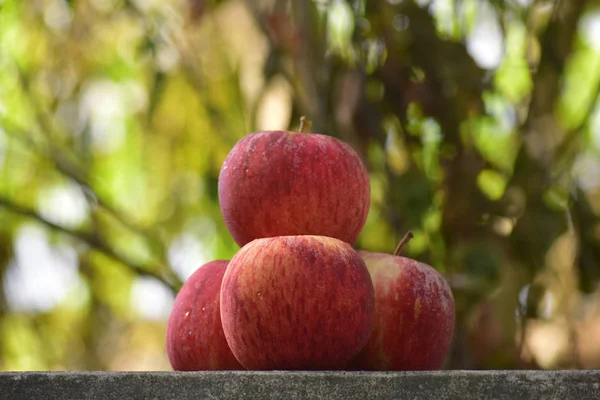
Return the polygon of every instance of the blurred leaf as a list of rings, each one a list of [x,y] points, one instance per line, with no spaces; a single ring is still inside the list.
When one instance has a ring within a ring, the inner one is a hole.
[[[493,200],[497,200],[501,198],[504,193],[505,188],[507,183],[505,178],[500,174],[494,170],[488,169],[489,170],[484,170],[478,175],[477,182],[479,187],[489,198]]]

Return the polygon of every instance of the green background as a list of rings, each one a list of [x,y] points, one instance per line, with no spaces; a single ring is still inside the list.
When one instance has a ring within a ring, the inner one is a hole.
[[[204,261],[231,258],[238,249],[224,225],[218,205],[217,179],[221,163],[238,139],[260,129],[297,129],[300,115],[311,118],[314,131],[339,137],[352,145],[368,165],[372,189],[371,211],[356,248],[390,253],[408,229],[416,234],[404,253],[439,269],[453,286],[457,310],[456,333],[445,368],[600,368],[600,102],[600,0],[556,0],[221,1],[179,0],[0,0],[0,325],[0,370],[170,370],[164,347],[165,326],[176,289]]]

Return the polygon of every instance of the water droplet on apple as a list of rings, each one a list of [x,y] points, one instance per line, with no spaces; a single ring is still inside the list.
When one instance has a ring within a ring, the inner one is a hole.
[[[261,296],[261,292],[257,292],[257,296]]]
[[[184,320],[186,321],[190,319],[190,315],[191,313],[192,312],[188,311],[184,314]]]
[[[202,311],[205,311],[205,307],[202,307]]]

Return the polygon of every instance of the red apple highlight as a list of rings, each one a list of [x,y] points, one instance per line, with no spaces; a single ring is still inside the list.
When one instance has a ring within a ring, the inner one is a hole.
[[[373,330],[368,342],[351,364],[351,369],[366,370],[439,370],[443,365],[451,344],[454,330],[455,312],[454,298],[450,286],[442,275],[430,266],[409,258],[398,256],[403,246],[413,235],[409,232],[396,251],[395,255],[362,251],[358,252],[365,262],[371,275],[374,286],[376,306]]]
[[[243,138],[232,148],[221,168],[218,186],[219,203],[226,225],[235,241],[242,246],[257,238],[298,235],[317,235],[333,237],[351,244],[355,242],[366,220],[370,204],[370,188],[367,170],[357,153],[347,144],[335,138],[320,134],[283,131],[266,131],[253,133]]]
[[[241,248],[231,261],[223,279],[221,294],[221,316],[226,339],[234,355],[245,368],[253,370],[330,370],[343,369],[365,344],[371,331],[374,306],[374,290],[369,273],[363,261],[349,244],[334,238],[318,236],[288,236],[258,239]]]
[[[232,353],[227,344],[222,327],[220,313],[220,289],[222,281],[228,262],[224,260],[216,260],[205,264],[192,274],[186,281],[177,295],[176,299],[167,324],[166,347],[169,360],[174,370],[183,371],[214,370],[232,370],[243,369]]]

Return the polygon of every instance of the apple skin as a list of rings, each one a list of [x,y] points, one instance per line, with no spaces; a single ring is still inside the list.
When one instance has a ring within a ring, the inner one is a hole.
[[[220,315],[220,290],[222,279],[229,261],[223,260],[216,260],[204,264],[188,278],[177,295],[167,324],[166,341],[166,347],[169,360],[173,369],[177,371],[227,370],[240,370],[244,369],[234,356],[227,344],[222,327]]]
[[[284,131],[264,131],[250,134],[237,142],[226,158],[221,168],[218,183],[218,192],[220,207],[226,225],[237,244],[242,246],[255,239],[279,236],[314,235],[334,237],[353,245],[366,221],[370,205],[370,187],[367,169],[358,155],[347,143],[327,135]]]
[[[349,244],[334,238],[318,236],[287,236],[281,237],[258,239],[241,248],[232,259],[223,279],[221,294],[221,316],[226,339],[233,353],[244,367],[251,370],[342,370],[367,342],[372,327],[374,307],[374,290],[369,273],[363,261]]]
[[[441,369],[451,345],[454,331],[455,317],[455,308],[454,297],[448,283],[442,275],[431,266],[409,258],[388,254],[358,251],[368,267],[374,285],[376,306],[373,330],[368,342],[351,364],[351,369],[362,370],[399,371],[422,370],[437,370]]]

